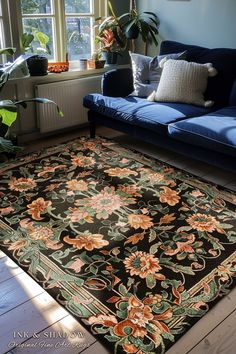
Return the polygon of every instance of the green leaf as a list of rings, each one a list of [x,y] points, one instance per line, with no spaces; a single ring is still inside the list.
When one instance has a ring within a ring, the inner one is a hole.
[[[118,290],[121,295],[126,296],[127,296],[128,291],[126,287],[122,284],[120,284]]]
[[[17,118],[17,114],[16,107],[13,103],[12,106],[9,106],[10,109],[5,108],[1,108],[1,105],[0,108],[0,115],[2,119],[2,123],[10,127],[16,119]],[[11,108],[15,109],[14,112]]]
[[[89,268],[91,273],[95,275],[98,273],[98,268],[92,265],[91,264],[90,268]]]
[[[103,328],[96,327],[96,329],[95,329],[97,333],[104,334],[108,332],[109,332],[109,328],[106,328],[106,329],[102,327]]]
[[[162,334],[163,338],[170,340],[172,342],[174,342],[174,337],[171,333],[165,332],[163,330]]]
[[[21,37],[21,43],[22,47],[26,50],[29,49],[30,45],[34,39],[34,35],[30,33],[23,33]]]
[[[44,98],[38,98],[39,97],[35,98],[29,99],[18,101],[15,102],[15,105],[22,105],[25,109],[27,106],[27,102],[34,102],[42,104],[54,104],[56,106],[57,112],[60,117],[63,117],[64,115],[62,111],[61,111],[59,107],[54,101]]]
[[[116,342],[120,340],[120,337],[116,336],[115,335],[111,336],[106,335],[105,338],[110,342]]]
[[[71,294],[70,294],[66,291],[64,290],[62,290],[60,291],[62,296],[67,300],[70,300],[71,298]]]
[[[225,223],[222,223],[221,222],[220,227],[224,229],[229,229],[233,227],[233,225]]]
[[[13,153],[19,151],[23,150],[22,149],[21,147],[16,146],[15,147],[11,141],[2,137],[0,137],[0,152],[3,153],[1,152]]]
[[[2,89],[7,81],[8,81],[9,75],[9,73],[4,70],[5,71],[1,74],[0,79],[0,90],[2,90]]]
[[[151,229],[150,232],[149,237],[149,241],[150,243],[156,239],[157,235],[155,230]]]
[[[191,275],[195,275],[195,274],[191,267],[185,266],[179,265],[181,264],[171,262],[170,259],[171,258],[162,258],[160,262],[160,263],[166,267],[171,269],[175,272],[177,273],[180,272]]]
[[[155,244],[151,246],[149,251],[151,254],[155,254],[157,251],[160,245],[160,243],[155,243]]]
[[[128,305],[129,306],[127,302],[120,302],[118,306],[120,311],[121,310],[124,311],[122,310],[127,310]]]
[[[5,47],[7,48],[0,49],[0,54],[11,55],[11,56],[14,55],[14,54],[16,50],[16,48],[10,47]]]
[[[156,285],[156,280],[153,274],[148,274],[148,276],[146,278],[146,283],[148,288],[153,289]]]
[[[176,232],[179,233],[183,231],[189,231],[193,228],[190,226],[181,226],[183,227],[179,227]]]
[[[49,36],[42,32],[38,31],[35,33],[35,37],[43,48],[46,48],[46,45],[49,41]]]
[[[119,318],[125,319],[127,316],[127,311],[125,310],[118,310],[116,313]]]

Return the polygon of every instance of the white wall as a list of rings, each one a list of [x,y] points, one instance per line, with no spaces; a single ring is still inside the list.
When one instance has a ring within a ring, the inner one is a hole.
[[[139,11],[151,11],[156,13],[159,17],[161,22],[160,29],[160,40],[165,39],[174,40],[189,44],[194,44],[204,46],[211,48],[216,47],[227,47],[236,48],[236,0],[137,0],[137,3]],[[157,50],[156,48],[152,48],[148,51],[152,54],[156,54]]]

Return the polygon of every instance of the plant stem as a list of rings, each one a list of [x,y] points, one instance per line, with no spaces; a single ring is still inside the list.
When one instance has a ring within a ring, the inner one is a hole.
[[[136,10],[137,6],[136,8],[136,0],[130,0],[130,12],[133,12],[131,11]]]

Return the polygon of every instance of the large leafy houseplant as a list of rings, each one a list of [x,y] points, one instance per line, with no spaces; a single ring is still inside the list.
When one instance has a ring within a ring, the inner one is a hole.
[[[29,102],[35,102],[43,104],[52,104],[56,105],[57,112],[60,116],[64,116],[55,102],[45,98],[29,98],[31,99],[19,100],[0,100],[0,154],[5,153],[14,153],[22,149],[18,146],[14,145],[10,138],[10,128],[17,118],[18,107],[21,106],[26,109]],[[31,56],[29,55],[22,55],[16,59],[13,63],[0,71],[0,93],[7,82],[9,78],[14,72],[20,66]],[[0,50],[0,54],[6,54],[10,55],[14,54],[14,48],[6,48]]]
[[[31,76],[38,76],[47,75],[48,65],[48,59],[46,54],[51,54],[50,48],[48,44],[50,40],[49,36],[44,33],[37,30],[38,29],[31,28],[31,32],[29,33],[26,32],[22,34],[20,42],[21,42],[21,50],[24,52],[35,53],[27,61],[28,68]],[[37,44],[38,42],[39,46]]]
[[[101,45],[100,51],[105,52],[118,52],[122,51],[126,49],[127,41],[127,40],[122,29],[119,19],[114,12],[114,11],[110,2],[111,1],[108,1],[108,5],[110,13],[110,16],[109,16],[104,19],[100,17],[95,19],[97,20],[95,21],[103,21],[99,24],[98,29],[98,33],[96,37],[95,38],[95,43],[100,43]]]
[[[134,51],[134,40],[140,36],[145,44],[145,55],[147,50],[147,43],[158,45],[157,36],[159,32],[158,30],[159,26],[159,20],[156,14],[152,12],[139,12],[137,9],[135,0],[130,0],[130,11],[119,16],[116,15],[113,9],[112,5],[110,1],[108,1],[110,16],[106,17],[98,27],[98,34],[95,39],[95,43],[102,43],[101,51],[108,52],[118,52],[127,48],[127,44],[130,39]],[[96,19],[101,21],[101,18]]]
[[[158,30],[159,26],[159,20],[156,14],[152,12],[147,11],[143,12],[139,12],[136,6],[136,2],[131,0],[130,3],[130,11],[119,16],[118,20],[120,24],[127,39],[133,40],[138,38],[140,36],[145,44],[150,43],[150,44],[154,43],[156,46],[158,45],[157,36],[159,32]]]

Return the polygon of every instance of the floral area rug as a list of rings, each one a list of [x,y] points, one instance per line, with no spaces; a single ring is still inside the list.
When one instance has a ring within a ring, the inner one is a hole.
[[[11,257],[76,318],[86,324],[94,335],[105,342],[112,353],[133,353],[144,354],[163,353],[200,318],[206,313],[213,304],[232,289],[236,268],[236,198],[233,194],[203,182],[161,163],[101,138],[95,139],[83,138],[15,160],[1,167],[0,248]]]

